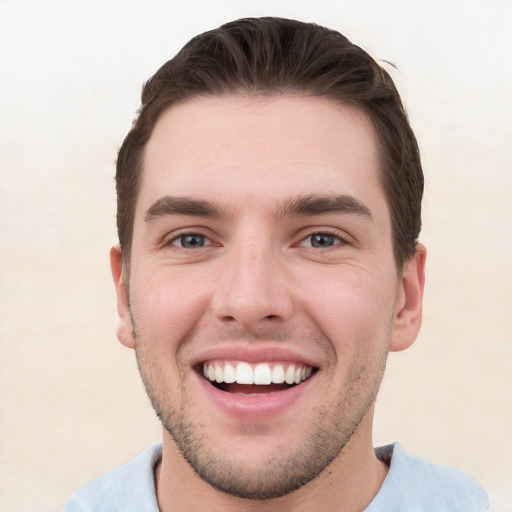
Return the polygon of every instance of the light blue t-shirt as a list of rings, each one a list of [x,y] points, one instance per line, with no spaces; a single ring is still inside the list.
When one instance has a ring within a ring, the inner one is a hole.
[[[489,507],[488,498],[482,487],[466,474],[459,470],[448,467],[435,465],[421,458],[408,455],[399,443],[395,443],[375,450],[379,457],[390,464],[389,472],[380,490],[364,512],[486,512]],[[68,501],[63,512],[159,512],[155,494],[153,470],[161,455],[161,445],[157,444],[149,447],[128,463],[83,486]]]

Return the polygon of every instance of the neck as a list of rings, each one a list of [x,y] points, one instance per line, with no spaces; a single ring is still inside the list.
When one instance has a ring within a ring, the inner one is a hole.
[[[350,440],[336,459],[316,478],[293,493],[278,498],[266,500],[251,500],[235,497],[219,491],[203,481],[193,470],[179,452],[171,436],[164,430],[162,458],[155,472],[155,482],[160,512],[188,512],[205,509],[211,512],[270,512],[288,510],[295,512],[304,512],[313,510],[354,512],[362,510],[369,504],[379,490],[388,472],[388,467],[375,456],[371,438],[371,423],[373,419],[373,411],[369,411]]]

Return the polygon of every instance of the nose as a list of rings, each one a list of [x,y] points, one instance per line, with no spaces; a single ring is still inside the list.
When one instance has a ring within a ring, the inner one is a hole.
[[[221,273],[218,277],[218,286],[213,299],[213,308],[215,316],[223,322],[235,323],[251,332],[261,326],[285,322],[293,315],[293,300],[285,269],[274,249],[268,244],[249,242],[233,248],[223,261]]]

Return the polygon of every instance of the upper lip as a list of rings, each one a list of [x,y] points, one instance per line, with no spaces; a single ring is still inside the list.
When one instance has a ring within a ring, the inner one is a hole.
[[[250,363],[267,362],[288,362],[301,363],[313,367],[319,367],[318,362],[316,362],[310,357],[293,348],[271,345],[265,346],[264,342],[259,341],[254,343],[258,345],[257,347],[250,347],[242,345],[233,344],[213,347],[206,349],[192,359],[191,364],[193,366],[212,360],[229,360],[242,361]]]

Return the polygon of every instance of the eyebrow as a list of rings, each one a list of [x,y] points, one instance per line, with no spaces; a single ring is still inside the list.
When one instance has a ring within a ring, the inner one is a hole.
[[[292,216],[303,216],[318,215],[330,213],[339,213],[360,215],[369,219],[374,220],[371,212],[360,200],[350,195],[315,195],[301,196],[289,199],[282,207],[278,214],[283,217]]]
[[[307,216],[331,213],[339,213],[360,215],[369,219],[374,220],[370,210],[358,199],[349,195],[308,195],[295,197],[287,200],[278,210],[278,217],[283,218],[297,216]],[[150,222],[163,217],[176,215],[193,216],[218,219],[232,217],[226,210],[213,202],[183,197],[164,196],[153,203],[145,214],[144,221]]]
[[[201,217],[220,218],[229,217],[228,213],[222,208],[214,203],[209,201],[205,201],[184,197],[178,197],[164,196],[153,203],[146,212],[144,218],[145,222],[150,222],[162,217],[175,215],[196,216]]]

